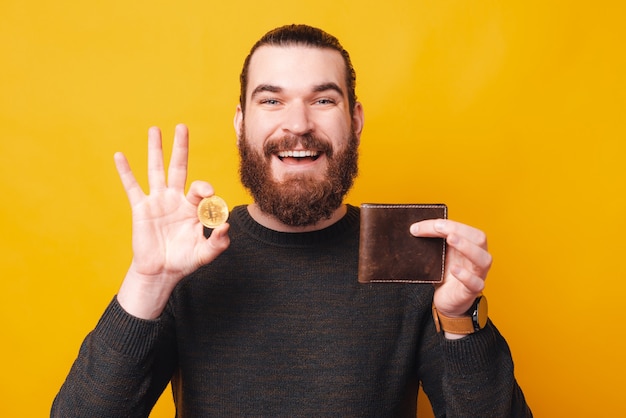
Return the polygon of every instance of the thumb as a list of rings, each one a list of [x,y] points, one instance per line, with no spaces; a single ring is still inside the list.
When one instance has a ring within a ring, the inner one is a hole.
[[[199,245],[197,259],[200,266],[208,264],[214,260],[224,251],[230,246],[230,239],[228,234],[229,224],[227,223],[221,225],[213,230],[209,238],[205,240]]]

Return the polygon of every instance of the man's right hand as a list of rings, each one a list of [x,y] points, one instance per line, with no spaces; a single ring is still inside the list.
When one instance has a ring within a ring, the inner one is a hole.
[[[146,195],[136,180],[123,153],[115,153],[115,164],[131,205],[132,213],[132,238],[133,260],[117,296],[118,302],[131,315],[145,319],[154,319],[160,316],[176,284],[184,277],[202,266],[211,262],[229,246],[228,223],[216,228],[207,240],[203,234],[203,226],[197,218],[197,207],[200,201],[214,194],[212,186],[205,182],[194,182],[185,196],[188,155],[188,128],[184,125],[177,125],[171,157],[166,180],[160,129],[154,127],[149,129],[148,158],[148,177],[150,192]]]

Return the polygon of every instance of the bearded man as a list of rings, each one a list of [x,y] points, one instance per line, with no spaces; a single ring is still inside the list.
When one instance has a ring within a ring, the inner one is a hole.
[[[451,322],[462,323],[482,291],[491,263],[484,232],[450,220],[428,220],[410,225],[414,236],[445,238],[449,247],[443,283],[437,287],[399,283],[383,285],[357,283],[360,209],[342,202],[357,173],[357,150],[363,126],[363,109],[355,95],[355,74],[348,54],[334,37],[319,29],[303,25],[290,25],[267,32],[252,48],[241,73],[241,94],[234,120],[241,160],[240,177],[255,202],[234,208],[227,224],[216,227],[207,237],[196,213],[200,201],[215,193],[207,182],[194,182],[184,195],[187,171],[188,128],[178,125],[166,181],[159,129],[149,130],[149,195],[143,193],[122,153],[114,157],[133,212],[133,260],[119,290],[93,331],[87,337],[53,405],[52,416],[146,417],[170,380],[178,416],[304,416],[415,417],[418,387],[422,385],[437,416],[533,416],[515,379],[509,347],[490,320],[463,334],[435,326],[432,307]]]

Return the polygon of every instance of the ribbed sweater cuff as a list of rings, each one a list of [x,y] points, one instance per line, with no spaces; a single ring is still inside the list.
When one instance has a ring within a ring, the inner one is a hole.
[[[460,375],[484,371],[488,367],[498,360],[500,349],[497,344],[496,331],[490,321],[485,328],[464,338],[456,340],[444,340],[443,345],[445,352],[446,365],[449,372]]]
[[[138,359],[144,358],[151,350],[157,340],[160,328],[160,320],[146,320],[135,317],[126,312],[117,301],[117,297],[114,297],[101,318],[93,332],[94,336],[102,340],[108,346],[115,351],[127,356]]]

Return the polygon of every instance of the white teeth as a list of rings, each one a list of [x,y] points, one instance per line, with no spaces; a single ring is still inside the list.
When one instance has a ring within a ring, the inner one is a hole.
[[[278,153],[279,158],[292,157],[298,158],[309,157],[313,157],[318,155],[318,151],[304,150],[300,150],[294,151],[291,150],[287,151],[282,151]]]

